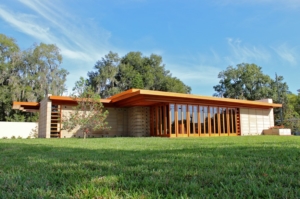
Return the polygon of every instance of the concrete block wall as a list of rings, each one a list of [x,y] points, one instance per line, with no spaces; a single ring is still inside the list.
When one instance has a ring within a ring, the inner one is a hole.
[[[126,108],[104,108],[107,109],[109,113],[108,116],[105,121],[108,122],[108,126],[111,128],[107,130],[96,131],[92,132],[90,136],[95,137],[108,137],[123,136],[127,136],[127,124],[128,126],[127,115],[128,109]]]
[[[106,117],[106,123],[107,121],[110,128],[109,130],[101,130],[92,132],[87,135],[87,137],[108,137],[123,136],[127,136],[127,108],[103,108],[109,112],[107,119]],[[83,133],[79,126],[73,130],[69,132],[67,130],[61,130],[61,137],[63,138],[78,137],[83,137]],[[63,105],[61,106],[62,116],[63,121],[68,116],[70,112],[73,112],[73,106],[69,106]],[[63,129],[63,125],[62,128]]]
[[[150,136],[150,108],[148,107],[131,107],[129,108],[128,109],[128,136],[134,136],[138,137],[143,136]]]
[[[241,131],[241,135],[262,135],[264,129],[269,129],[269,127],[274,126],[274,120],[273,109],[260,109],[244,108],[240,108],[240,113]]]
[[[52,103],[50,99],[49,101],[49,96],[51,96],[51,94],[48,94],[40,103],[39,120],[38,133],[38,137],[41,138],[50,138],[50,134],[51,116],[51,109]]]
[[[16,138],[20,137],[23,138],[27,138],[29,137],[33,138],[36,130],[37,130],[38,124],[37,122],[0,122],[0,139],[3,138],[12,138],[13,136]]]

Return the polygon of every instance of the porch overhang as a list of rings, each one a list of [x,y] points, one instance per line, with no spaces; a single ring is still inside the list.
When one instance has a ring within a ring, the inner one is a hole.
[[[16,110],[20,110],[24,112],[38,112],[39,110],[40,104],[36,102],[13,102],[13,106],[12,108]]]

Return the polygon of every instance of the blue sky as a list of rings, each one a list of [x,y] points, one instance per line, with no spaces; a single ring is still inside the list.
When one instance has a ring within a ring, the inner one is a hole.
[[[300,0],[174,0],[71,0],[1,0],[0,5],[0,32],[16,39],[21,49],[25,50],[33,44],[41,42],[55,44],[59,47],[64,58],[62,66],[70,72],[67,82],[67,86],[70,91],[80,76],[87,77],[87,72],[92,71],[95,63],[110,51],[116,52],[121,56],[131,51],[139,51],[147,56],[154,53],[162,56],[166,69],[192,88],[192,93],[211,96],[214,92],[213,86],[219,83],[218,73],[230,65],[235,66],[240,63],[254,63],[262,67],[264,73],[274,78],[276,73],[284,77],[289,86],[291,92],[296,93],[300,86],[300,36]]]

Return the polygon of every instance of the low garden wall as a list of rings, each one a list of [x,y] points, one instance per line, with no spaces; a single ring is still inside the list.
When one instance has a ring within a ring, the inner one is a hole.
[[[263,130],[263,135],[292,135],[291,133],[291,129],[287,129],[281,128],[283,129],[276,128],[272,128],[274,129],[267,129]]]
[[[37,132],[38,123],[34,122],[0,122],[0,139],[5,138],[27,138],[29,137],[33,138],[35,133],[36,132]]]

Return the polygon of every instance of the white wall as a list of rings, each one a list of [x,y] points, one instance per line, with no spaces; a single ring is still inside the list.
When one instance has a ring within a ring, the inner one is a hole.
[[[2,139],[4,137],[10,138],[14,135],[17,139],[19,137],[26,138],[33,135],[33,130],[37,129],[38,123],[32,122],[0,122],[0,139]]]
[[[274,122],[273,109],[262,109],[244,108],[240,108],[240,113],[241,131],[241,135],[260,135],[262,134],[264,129],[268,129],[273,126],[274,126]]]

